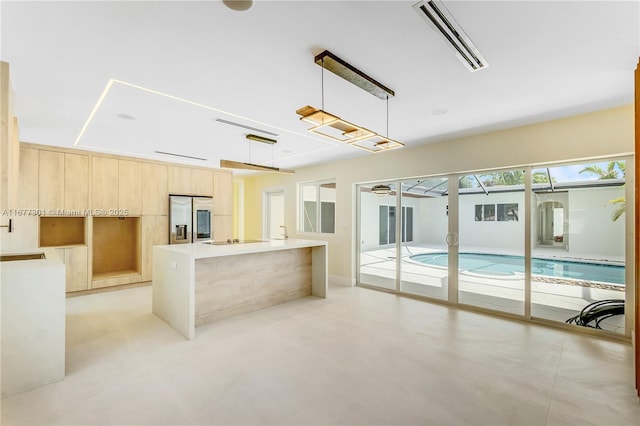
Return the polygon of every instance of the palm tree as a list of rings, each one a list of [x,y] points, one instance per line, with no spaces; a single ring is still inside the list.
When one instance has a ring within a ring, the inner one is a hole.
[[[606,170],[597,165],[591,165],[587,166],[578,172],[581,174],[585,172],[594,174],[598,175],[598,179],[602,180],[605,179],[615,179],[624,178],[626,171],[625,167],[625,163],[621,161],[612,161],[607,164]]]
[[[624,161],[612,161],[607,164],[606,170],[597,165],[591,165],[587,166],[578,173],[586,172],[598,175],[598,180],[609,179],[618,179],[626,177],[626,165]],[[626,205],[625,197],[621,197],[607,202],[617,207],[612,213],[612,220],[616,221],[625,213]]]

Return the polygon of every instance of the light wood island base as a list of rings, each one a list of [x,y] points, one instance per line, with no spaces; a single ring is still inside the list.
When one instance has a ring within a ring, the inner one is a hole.
[[[168,323],[189,340],[195,339],[195,327],[231,316],[253,311],[311,295],[326,298],[328,276],[327,269],[327,242],[304,240],[277,240],[264,242],[215,246],[202,243],[164,246],[155,246],[153,253],[153,313]]]

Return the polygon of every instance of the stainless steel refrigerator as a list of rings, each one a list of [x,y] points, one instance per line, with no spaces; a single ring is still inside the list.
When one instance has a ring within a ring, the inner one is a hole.
[[[211,241],[213,237],[212,228],[213,198],[211,197],[176,195],[169,195],[169,244],[184,244],[205,241]]]

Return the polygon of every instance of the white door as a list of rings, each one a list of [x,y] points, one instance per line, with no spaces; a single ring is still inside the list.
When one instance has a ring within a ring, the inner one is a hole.
[[[264,239],[280,239],[284,238],[284,229],[281,227],[285,225],[284,218],[284,192],[267,192],[265,195],[265,213],[264,224],[265,222],[264,231]]]

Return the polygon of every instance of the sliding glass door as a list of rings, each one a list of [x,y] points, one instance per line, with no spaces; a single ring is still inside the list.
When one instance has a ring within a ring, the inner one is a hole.
[[[532,231],[531,315],[534,317],[620,333],[625,331],[625,313],[626,285],[628,272],[625,267],[626,215],[625,201],[627,197],[626,176],[626,160],[618,160],[562,165],[534,170],[534,175],[540,178],[533,184],[531,220]]]
[[[447,242],[449,214],[448,193],[448,185],[449,179],[445,177],[428,178],[405,180],[401,182],[402,191],[401,196],[402,201],[400,231],[401,258],[400,271],[400,291],[411,294],[446,300],[448,299],[449,273],[448,258],[449,254]]]
[[[395,291],[397,278],[397,249],[396,242],[398,238],[397,231],[399,220],[397,208],[396,182],[368,184],[359,186],[359,197],[360,223],[359,232],[360,246],[359,283]]]
[[[631,318],[623,313],[633,311],[633,302],[626,291],[626,285],[634,283],[633,268],[627,268],[627,262],[632,261],[633,237],[627,230],[633,223],[633,215],[627,212],[626,200],[633,197],[633,188],[628,184],[627,158],[575,164],[563,164],[391,181],[386,183],[359,185],[359,259],[358,282],[394,292],[426,297],[522,317],[597,329],[630,336]]]
[[[486,173],[465,175],[459,178],[459,244],[458,299],[460,303],[524,316],[525,296],[524,222],[523,218],[525,195],[524,187],[525,175],[524,170],[509,170]]]

